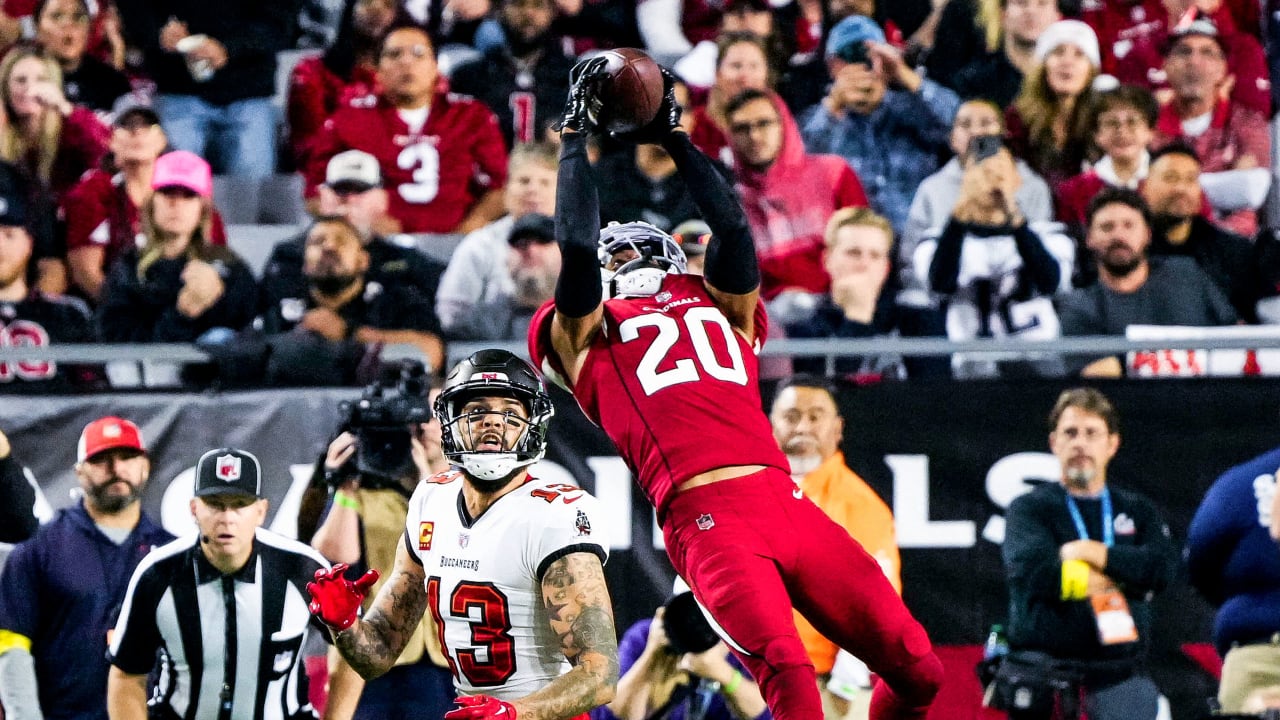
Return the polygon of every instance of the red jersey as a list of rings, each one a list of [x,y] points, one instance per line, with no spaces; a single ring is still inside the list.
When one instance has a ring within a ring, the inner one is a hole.
[[[345,80],[328,68],[320,56],[304,59],[297,64],[291,74],[287,111],[291,147],[300,167],[306,167],[308,146],[320,130],[324,121],[343,105],[347,104],[354,98],[378,92],[375,68],[357,64],[353,67],[350,80]]]
[[[307,197],[312,197],[324,179],[329,158],[350,148],[365,151],[378,159],[384,185],[390,196],[389,214],[400,222],[405,233],[452,233],[477,201],[487,191],[504,187],[507,175],[507,153],[496,118],[482,103],[466,96],[437,92],[432,100],[426,122],[418,132],[412,131],[397,109],[380,96],[368,95],[352,99],[329,118],[314,138],[307,166]]]
[[[135,246],[142,231],[139,209],[132,201],[123,185],[123,175],[113,175],[101,170],[94,170],[86,174],[77,185],[67,193],[62,203],[61,214],[66,224],[66,240],[68,252],[83,247],[99,246],[104,249],[103,269],[109,269],[118,257],[130,247]],[[226,230],[221,218],[215,209],[212,216],[211,242],[216,245],[226,245]]]
[[[777,444],[762,408],[756,353],[768,330],[763,301],[755,313],[755,348],[736,332],[711,299],[700,275],[668,275],[655,296],[606,300],[601,329],[592,343],[572,391],[587,417],[606,431],[661,517],[678,484],[703,472],[732,465],[765,465],[789,472],[789,464]],[[550,301],[535,314],[529,333],[530,356],[538,367],[564,375],[550,344],[550,323],[555,307]]]
[[[83,106],[75,105],[71,113],[63,119],[62,129],[48,182],[48,188],[55,201],[59,201],[78,181],[87,172],[98,167],[107,151],[111,130],[99,120],[93,111]],[[37,164],[35,153],[31,153],[26,160],[25,166],[34,178]]]

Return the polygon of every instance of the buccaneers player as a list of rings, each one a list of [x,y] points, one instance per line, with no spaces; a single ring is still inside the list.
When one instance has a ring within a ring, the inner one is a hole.
[[[536,363],[567,384],[588,416],[608,433],[656,508],[671,562],[718,624],[724,638],[754,676],[776,718],[817,720],[823,716],[814,669],[795,630],[790,609],[796,607],[820,632],[864,661],[882,679],[872,697],[871,718],[924,718],[944,673],[924,629],[912,618],[873,558],[797,490],[761,407],[756,353],[766,334],[768,320],[758,295],[760,272],[745,214],[713,166],[681,130],[670,75],[664,104],[652,124],[620,140],[661,143],[674,160],[713,235],[706,254],[705,276],[685,275],[685,256],[669,235],[646,223],[611,224],[601,232],[597,190],[587,158],[586,135],[596,129],[593,117],[604,59],[596,58],[577,65],[563,123],[555,224],[563,260],[555,299],[540,311],[530,329],[530,352]],[[602,295],[601,264],[610,297]]]

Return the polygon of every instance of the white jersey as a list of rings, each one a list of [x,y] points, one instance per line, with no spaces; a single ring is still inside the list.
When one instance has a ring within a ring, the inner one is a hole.
[[[443,649],[461,694],[483,693],[508,701],[533,693],[570,669],[542,598],[541,577],[552,562],[573,552],[591,552],[606,560],[609,543],[603,527],[603,515],[597,499],[578,487],[532,479],[502,497],[471,523],[465,516],[462,473],[450,470],[422,481],[409,502],[405,543],[425,570],[428,608],[436,620]]]

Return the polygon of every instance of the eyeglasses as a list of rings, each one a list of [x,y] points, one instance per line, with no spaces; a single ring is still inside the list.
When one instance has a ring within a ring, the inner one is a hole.
[[[749,135],[755,131],[762,131],[770,128],[780,122],[776,119],[770,118],[763,118],[757,120],[730,124],[730,132],[735,135]]]
[[[1135,130],[1141,127],[1147,127],[1148,124],[1144,118],[1136,115],[1131,115],[1118,118],[1113,117],[1100,119],[1098,125],[1100,129],[1110,132],[1114,132],[1122,129]]]

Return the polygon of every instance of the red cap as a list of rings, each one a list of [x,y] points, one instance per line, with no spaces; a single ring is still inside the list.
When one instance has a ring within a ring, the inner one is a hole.
[[[113,416],[109,416],[91,422],[84,429],[79,440],[77,452],[77,462],[83,462],[102,451],[118,448],[130,448],[145,453],[146,451],[141,432],[137,425],[130,421]]]

